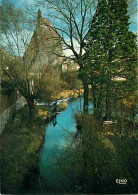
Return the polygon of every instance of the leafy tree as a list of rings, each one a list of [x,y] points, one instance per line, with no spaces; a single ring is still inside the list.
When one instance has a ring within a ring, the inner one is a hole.
[[[92,85],[92,92],[94,99],[94,105],[101,113],[104,102],[105,102],[105,117],[110,119],[111,115],[111,105],[114,98],[116,94],[116,86],[120,88],[120,92],[124,91],[125,93],[130,92],[130,88],[134,92],[135,74],[135,70],[136,62],[135,64],[136,54],[136,50],[135,35],[129,31],[129,17],[127,14],[127,0],[115,1],[110,0],[106,1],[99,1],[99,2],[95,16],[90,25],[90,29],[88,34],[87,39],[86,45],[87,51],[84,58],[87,58],[86,63],[89,64],[87,71],[90,76],[89,80]],[[123,83],[117,84],[113,79],[119,77],[126,79]],[[122,96],[122,93],[119,94]]]
[[[78,78],[78,72],[73,70],[69,70],[69,71],[62,72],[61,77],[67,89],[73,90],[74,89],[78,89],[80,86],[80,82]]]
[[[55,98],[58,93],[58,92],[62,90],[62,79],[60,77],[60,72],[56,70],[59,68],[57,68],[53,69],[52,67],[48,66],[45,69],[46,73],[46,77],[44,77],[40,92],[39,98],[49,103],[52,101],[54,101]]]
[[[80,128],[78,129],[77,133],[73,137],[69,139],[68,143],[63,149],[60,155],[57,160],[57,164],[61,173],[69,179],[68,184],[70,188],[71,193],[99,193],[105,194],[120,193],[136,193],[136,175],[134,172],[136,171],[136,167],[134,166],[136,158],[136,151],[133,147],[133,139],[127,138],[123,140],[118,139],[116,136],[108,137],[110,136],[105,135],[105,131],[100,122],[91,115],[86,115],[77,116],[77,123]],[[127,178],[130,185],[126,185],[123,187],[115,183],[117,178]],[[83,157],[85,153],[85,158]]]

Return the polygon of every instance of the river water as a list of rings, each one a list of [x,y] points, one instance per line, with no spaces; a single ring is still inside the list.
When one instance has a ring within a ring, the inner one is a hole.
[[[67,191],[67,187],[68,179],[63,176],[57,168],[55,163],[56,161],[56,157],[60,154],[60,150],[62,150],[62,147],[66,145],[68,135],[71,133],[76,132],[76,122],[74,116],[74,114],[82,112],[83,106],[83,98],[81,97],[74,100],[67,100],[67,109],[63,111],[59,114],[57,116],[57,123],[55,127],[53,126],[53,122],[49,123],[47,127],[46,128],[46,132],[45,137],[44,144],[41,151],[40,168],[40,172],[42,180],[42,184],[41,193],[49,193],[54,192],[58,193],[65,192],[66,189]],[[93,113],[92,112],[93,108],[91,101],[89,104],[89,112]]]

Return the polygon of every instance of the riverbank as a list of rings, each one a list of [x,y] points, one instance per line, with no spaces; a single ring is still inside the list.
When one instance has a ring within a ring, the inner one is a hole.
[[[28,107],[26,106],[20,110],[16,115],[14,119],[7,124],[5,129],[1,137],[0,146],[1,155],[0,159],[1,163],[1,192],[5,194],[30,193],[39,192],[41,183],[40,184],[39,171],[39,161],[40,155],[39,153],[43,143],[45,132],[46,126],[48,122],[49,114],[50,112],[50,116],[54,116],[53,110],[53,106],[39,105],[35,106],[35,119],[32,124],[29,124],[28,117]],[[67,105],[63,98],[78,97],[79,91],[75,92],[69,91],[60,93],[60,97],[62,97],[62,100],[57,106],[57,111],[59,112],[67,108]],[[59,97],[55,98],[58,99]]]
[[[54,116],[53,110],[52,106],[44,106],[35,106],[35,120],[30,125],[28,119],[28,107],[26,106],[20,110],[16,115],[14,119],[7,124],[5,129],[1,137],[0,146],[1,155],[0,159],[1,163],[1,190],[2,194],[27,193],[39,192],[41,184],[39,174],[39,161],[40,155],[39,153],[43,143],[45,132],[46,126],[48,122],[49,115]],[[58,111],[66,109],[67,105],[64,99],[58,106]]]
[[[75,89],[73,90],[64,90],[60,92],[57,94],[55,95],[57,96],[53,96],[53,100],[55,100],[67,98],[73,97],[76,98],[85,92],[84,91],[83,89]]]
[[[75,136],[76,132],[76,121],[74,117],[75,113],[81,113],[83,109],[83,102],[84,102],[82,97],[80,97],[76,99],[74,98],[68,99],[67,104],[67,109],[61,112],[57,117],[55,126],[53,126],[53,123],[49,123],[46,128],[45,141],[43,146],[41,150],[40,165],[40,169],[41,179],[42,183],[41,194],[45,194],[47,193],[52,194],[56,193],[60,194],[67,193],[73,194],[69,187],[70,185],[68,182],[68,177],[64,177],[64,175],[60,174],[60,170],[58,170],[58,168],[55,163],[57,156],[60,152],[60,148],[61,149],[65,150],[62,148],[66,145],[68,138],[70,141],[70,138]],[[89,108],[90,109],[92,108],[92,104],[90,101]],[[64,164],[64,159],[62,162],[63,166]]]
[[[32,189],[37,192],[40,186],[39,181],[39,177],[36,177],[37,174],[39,176],[38,172],[39,156],[39,152],[43,142],[43,138],[45,133],[45,129],[46,123],[38,113],[35,120],[32,124],[29,124],[28,117],[28,107],[26,106],[19,111],[16,116],[13,122],[11,121],[6,127],[1,137],[0,145],[1,155],[0,159],[1,163],[1,193],[3,194],[25,193]]]
[[[70,191],[70,194],[106,194],[112,194],[113,192],[116,194],[133,194],[137,192],[137,180],[136,171],[137,155],[136,151],[137,147],[133,138],[126,136],[122,138],[117,136],[118,128],[112,126],[112,131],[114,131],[115,129],[116,135],[111,136],[107,135],[101,121],[97,120],[94,115],[90,115],[82,113],[75,116],[76,122],[77,132],[69,141],[66,145],[63,150],[60,150],[60,156],[57,157],[57,162],[54,157],[54,165],[56,165],[60,173],[59,175],[64,175],[64,178],[67,178]],[[126,178],[126,185],[120,185],[116,182],[116,178]],[[65,189],[61,189],[64,194],[69,192],[64,184]],[[55,188],[54,183],[52,180],[51,185],[53,191]]]

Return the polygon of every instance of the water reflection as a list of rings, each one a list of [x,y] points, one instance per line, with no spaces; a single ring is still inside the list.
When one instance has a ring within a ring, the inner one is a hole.
[[[57,123],[57,115],[55,114],[53,121],[53,126],[55,127]]]
[[[55,160],[57,155],[60,155],[60,148],[61,150],[62,146],[65,146],[66,141],[66,137],[68,136],[69,132],[72,133],[76,131],[76,122],[74,118],[74,114],[82,112],[83,104],[83,98],[77,98],[79,99],[73,101],[69,100],[67,101],[68,105],[66,110],[61,112],[58,116],[57,114],[55,121],[50,123],[47,127],[46,130],[46,134],[43,148],[42,149],[41,153],[40,170],[41,176],[46,182],[49,186],[52,185],[52,189],[53,188],[57,190],[62,188],[63,187],[63,183],[68,179],[63,177],[65,176],[61,175],[60,174],[56,168],[55,164]],[[92,103],[89,103],[89,108],[92,108]]]

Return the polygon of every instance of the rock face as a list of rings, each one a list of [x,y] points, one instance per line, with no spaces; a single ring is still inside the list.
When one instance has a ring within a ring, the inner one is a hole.
[[[31,68],[32,72],[39,72],[44,71],[44,69],[48,66],[58,67],[61,68],[62,58],[63,57],[59,57],[62,55],[62,51],[61,38],[55,29],[47,19],[41,17],[41,12],[39,9],[38,13],[37,24],[34,33],[32,37],[29,45],[26,51],[24,56],[27,61],[31,64]]]

